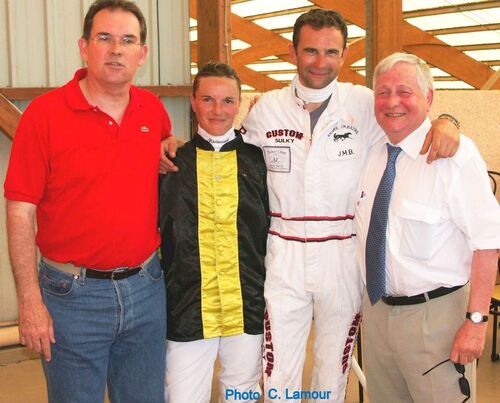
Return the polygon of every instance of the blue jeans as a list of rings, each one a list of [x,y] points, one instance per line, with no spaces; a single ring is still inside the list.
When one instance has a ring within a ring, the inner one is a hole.
[[[165,349],[166,329],[166,296],[162,270],[157,255],[138,274],[119,280],[85,278],[83,269],[79,277],[59,271],[41,260],[39,278],[43,299],[53,319],[56,343],[51,347],[52,359],[49,363],[42,360],[47,383],[49,403],[94,403],[103,402],[107,383],[110,402],[151,403],[164,402]]]

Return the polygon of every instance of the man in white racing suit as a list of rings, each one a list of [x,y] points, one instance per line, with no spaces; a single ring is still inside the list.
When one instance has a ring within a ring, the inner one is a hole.
[[[348,52],[346,47],[347,27],[341,15],[334,11],[316,9],[300,16],[294,25],[293,44],[289,52],[296,62],[298,74],[290,87],[266,93],[255,105],[243,123],[241,131],[245,140],[262,148],[267,166],[271,224],[267,243],[265,292],[266,306],[264,344],[264,373],[265,401],[285,400],[299,402],[304,399],[334,402],[344,402],[348,373],[361,319],[362,283],[356,259],[356,240],[353,225],[355,192],[361,170],[371,147],[383,134],[374,117],[372,91],[364,87],[337,82],[336,78]],[[313,317],[314,321],[314,364],[311,388],[307,391],[300,389],[307,341]],[[445,122],[446,128],[450,133],[447,145],[442,141],[438,152],[444,156],[455,153],[458,140],[458,130],[450,130],[451,122]]]

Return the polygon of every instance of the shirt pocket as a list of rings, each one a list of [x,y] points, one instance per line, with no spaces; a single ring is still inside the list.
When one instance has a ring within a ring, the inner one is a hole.
[[[437,246],[436,237],[438,233],[438,224],[441,218],[441,211],[434,206],[429,206],[421,203],[406,199],[401,199],[396,203],[395,210],[395,214],[401,222],[402,227],[399,251],[401,255],[413,258],[427,260],[433,257],[437,250]]]

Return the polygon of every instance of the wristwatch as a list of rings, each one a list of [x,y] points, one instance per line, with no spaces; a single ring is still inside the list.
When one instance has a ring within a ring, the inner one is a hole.
[[[473,312],[467,312],[466,314],[466,318],[470,320],[475,324],[483,323],[488,321],[488,316],[486,315],[484,315],[480,312],[477,311]]]

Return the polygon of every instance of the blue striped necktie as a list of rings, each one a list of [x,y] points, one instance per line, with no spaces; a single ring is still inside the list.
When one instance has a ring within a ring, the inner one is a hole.
[[[388,155],[387,164],[376,193],[372,209],[370,222],[366,244],[366,276],[367,290],[372,306],[385,294],[386,288],[386,280],[385,265],[386,257],[386,233],[388,217],[388,212],[394,181],[396,174],[396,161],[398,156],[401,151],[401,148],[387,144]]]

